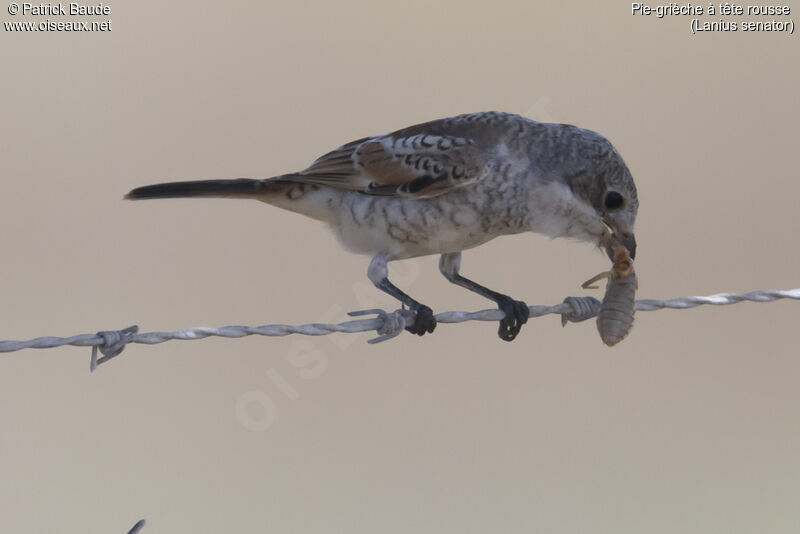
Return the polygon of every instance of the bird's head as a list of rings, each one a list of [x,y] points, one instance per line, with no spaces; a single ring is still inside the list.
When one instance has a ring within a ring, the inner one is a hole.
[[[634,226],[639,205],[636,187],[629,169],[618,152],[608,140],[599,134],[582,129],[580,147],[573,162],[576,166],[567,178],[567,182],[574,194],[590,206],[607,230],[597,243],[603,246],[612,235],[628,249],[630,257],[634,259],[636,252],[636,242],[634,232]]]

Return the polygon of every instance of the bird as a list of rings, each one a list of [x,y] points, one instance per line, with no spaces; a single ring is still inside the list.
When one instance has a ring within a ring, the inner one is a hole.
[[[634,225],[639,205],[637,190],[628,166],[608,139],[595,131],[567,124],[540,122],[519,115],[496,111],[483,111],[439,119],[351,141],[319,157],[303,170],[262,179],[246,178],[167,182],[135,188],[124,197],[131,200],[165,198],[210,197],[255,199],[327,223],[346,251],[372,256],[366,274],[376,288],[394,297],[415,314],[406,331],[419,335],[433,332],[437,324],[432,309],[395,286],[389,279],[388,262],[439,253],[439,270],[448,281],[493,301],[504,314],[497,332],[501,340],[513,341],[530,316],[526,303],[491,289],[461,275],[462,252],[501,236],[532,231],[553,238],[564,237],[602,247],[611,235],[635,257]]]

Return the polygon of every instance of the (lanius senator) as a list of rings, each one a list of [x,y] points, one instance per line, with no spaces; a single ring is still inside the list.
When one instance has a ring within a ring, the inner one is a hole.
[[[461,252],[503,235],[532,231],[552,237],[567,237],[599,245],[611,234],[635,256],[636,244],[633,229],[638,207],[637,191],[631,174],[619,153],[606,138],[596,132],[570,125],[538,122],[516,115],[499,112],[481,112],[441,119],[350,142],[318,158],[305,170],[265,179],[206,180],[164,183],[135,188],[125,198],[227,197],[259,200],[328,223],[346,250],[372,256],[367,275],[374,285],[415,311],[415,321],[406,330],[419,335],[435,330],[436,322],[431,309],[403,292],[388,280],[388,261],[440,253],[440,271],[449,281],[494,301],[506,316],[500,322],[499,337],[511,342],[528,318],[528,306],[460,275]]]

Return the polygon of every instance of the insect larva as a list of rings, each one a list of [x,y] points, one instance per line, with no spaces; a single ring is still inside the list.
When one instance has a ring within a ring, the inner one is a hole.
[[[597,328],[603,342],[608,346],[613,346],[624,339],[633,327],[635,307],[635,294],[637,287],[636,273],[631,269],[627,275],[618,276],[612,271],[609,277],[605,294],[597,318]]]
[[[638,285],[637,279],[627,250],[623,248],[615,251],[613,268],[609,274],[606,290],[597,318],[597,328],[603,342],[608,346],[613,346],[624,339],[628,334],[633,326],[635,309],[635,295]]]

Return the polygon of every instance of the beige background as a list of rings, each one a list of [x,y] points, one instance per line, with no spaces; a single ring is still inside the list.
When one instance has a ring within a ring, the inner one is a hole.
[[[690,35],[688,18],[632,17],[629,3],[439,2],[113,2],[111,33],[1,33],[1,47],[0,340],[74,334],[139,324],[144,331],[211,325],[342,320],[348,310],[396,304],[367,284],[366,258],[345,254],[319,223],[254,202],[226,200],[122,202],[122,194],[138,185],[171,179],[263,177],[297,169],[325,151],[353,138],[466,111],[498,109],[591,128],[608,135],[625,157],[637,181],[641,202],[638,225],[640,296],[653,298],[800,286],[797,209],[800,41],[796,35],[735,33]],[[4,532],[123,532],[142,516],[150,521],[144,532],[299,532],[789,533],[800,525],[800,361],[798,336],[799,302],[639,314],[632,336],[613,350],[600,344],[593,322],[561,328],[556,317],[534,320],[511,345],[496,339],[496,324],[445,325],[423,340],[408,335],[378,346],[367,346],[368,334],[320,338],[249,338],[130,346],[123,356],[89,375],[89,349],[67,348],[0,355],[0,529]],[[583,293],[578,284],[608,265],[604,255],[590,247],[526,235],[496,240],[465,255],[465,274],[532,303],[549,304]],[[443,281],[432,257],[392,265],[398,282],[438,311],[486,308],[488,303]],[[2,21],[47,19],[7,15],[4,2]]]

